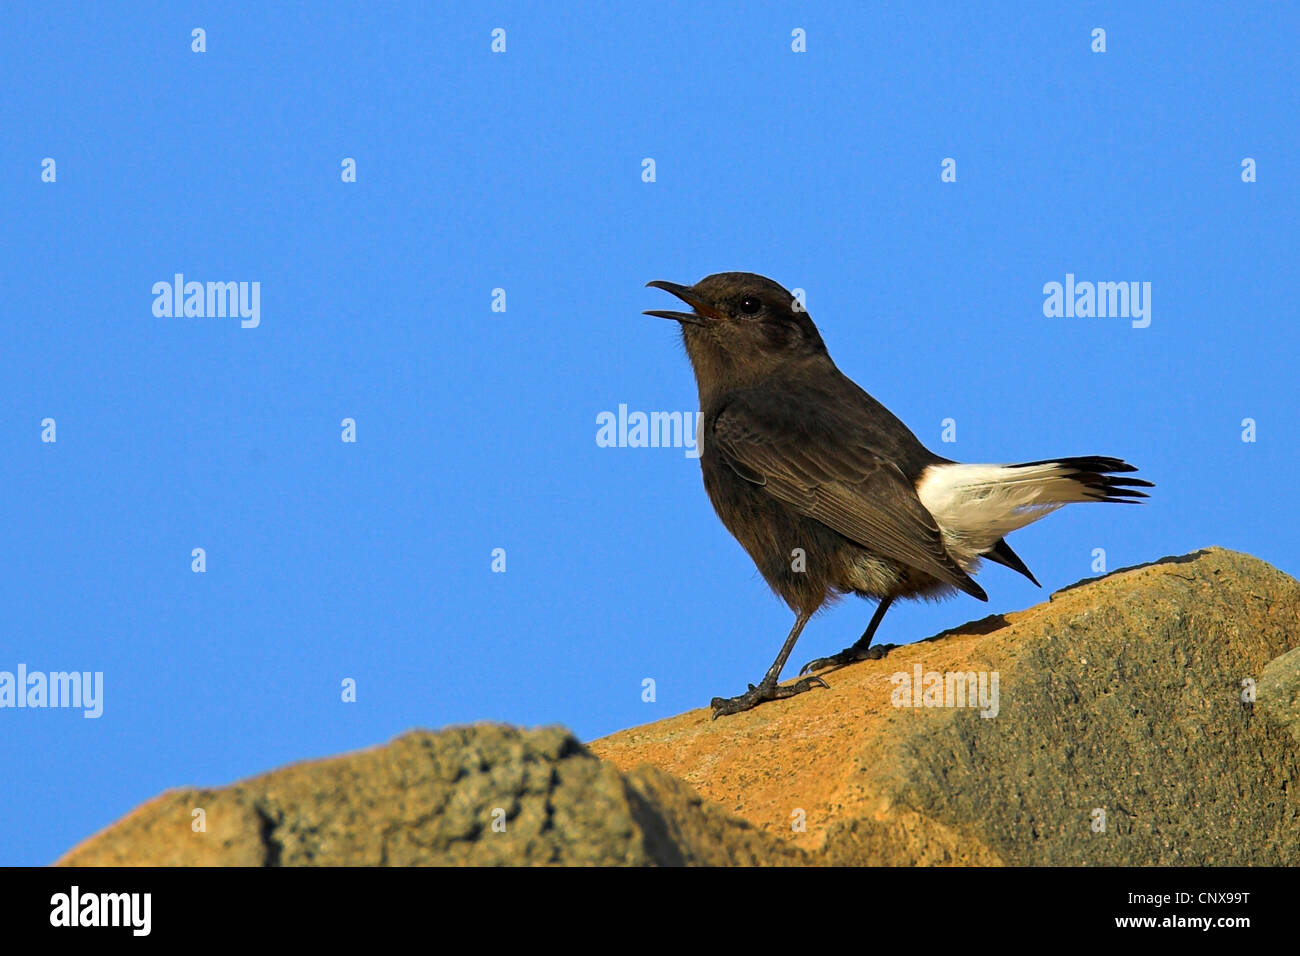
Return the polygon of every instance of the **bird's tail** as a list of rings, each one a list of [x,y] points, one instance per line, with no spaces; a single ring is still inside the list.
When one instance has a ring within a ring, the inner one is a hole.
[[[1089,456],[1054,459],[1014,464],[970,464],[948,463],[928,466],[917,485],[918,495],[950,542],[949,550],[981,555],[995,547],[1003,536],[1031,523],[1068,503],[1093,501],[1135,503],[1149,496],[1137,489],[1154,486],[1144,479],[1115,476],[1136,471],[1136,467],[1113,457]]]

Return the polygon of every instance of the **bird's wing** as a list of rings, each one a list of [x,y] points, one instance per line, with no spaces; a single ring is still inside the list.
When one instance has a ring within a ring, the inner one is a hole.
[[[946,551],[938,524],[920,501],[913,486],[897,466],[840,429],[831,427],[799,428],[780,412],[767,416],[742,402],[732,401],[716,416],[711,433],[714,447],[733,471],[808,517],[815,519],[874,553],[926,573],[985,601],[987,596]]]

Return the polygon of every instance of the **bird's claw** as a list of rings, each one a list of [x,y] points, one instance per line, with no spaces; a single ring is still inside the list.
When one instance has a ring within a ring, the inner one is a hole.
[[[890,650],[897,646],[893,644],[871,646],[859,649],[856,645],[831,656],[816,659],[807,663],[800,670],[798,674],[802,675],[834,667],[844,666],[864,660],[876,660],[884,658]]]
[[[710,705],[713,709],[712,719],[749,710],[766,701],[784,699],[803,693],[815,687],[829,688],[828,684],[818,676],[807,677],[792,684],[783,686],[775,683],[764,683],[757,686],[750,684],[747,692],[732,698],[713,697]]]

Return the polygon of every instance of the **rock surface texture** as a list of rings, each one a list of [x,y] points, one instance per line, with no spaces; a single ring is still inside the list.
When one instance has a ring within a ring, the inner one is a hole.
[[[582,745],[560,727],[526,731],[492,724],[406,734],[380,748],[283,768],[219,790],[172,790],[67,853],[63,865],[472,865],[489,864],[664,865],[935,864],[1158,865],[1300,864],[1300,583],[1253,557],[1211,548],[1078,584],[1023,612],[994,616],[825,675],[831,687],[714,721],[704,708]],[[968,683],[985,691],[984,701],[953,700]],[[191,828],[201,807],[207,830]]]

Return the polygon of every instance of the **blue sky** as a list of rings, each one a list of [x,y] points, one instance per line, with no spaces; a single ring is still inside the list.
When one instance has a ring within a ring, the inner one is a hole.
[[[1295,487],[1297,138],[1296,7],[1283,4],[1004,5],[574,4],[8,4],[0,16],[0,241],[6,316],[0,360],[0,670],[103,672],[104,713],[0,708],[0,864],[42,864],[166,787],[223,784],[288,762],[380,743],[405,730],[489,719],[528,725],[564,723],[586,740],[739,693],[768,667],[792,620],[712,513],[694,460],[681,448],[599,448],[596,419],[603,410],[695,411],[695,386],[674,326],[639,313],[673,303],[644,282],[743,269],[801,289],[837,363],[945,457],[986,463],[1094,453],[1126,457],[1159,485],[1148,507],[1073,506],[1012,537],[1045,589],[992,565],[979,578],[991,597],[891,609],[878,640],[904,643],[991,613],[1023,608],[1091,573],[1097,547],[1112,569],[1217,543],[1300,574],[1289,491]],[[178,273],[190,280],[259,282],[261,320],[155,316],[152,286]],[[1151,320],[1045,317],[1043,286],[1077,280],[1151,282]],[[872,605],[852,598],[813,620],[791,660],[832,653],[859,636]],[[206,53],[191,52],[193,27],[206,30]],[[492,573],[492,549],[505,548],[506,573]],[[341,441],[342,419],[356,420],[356,443]],[[1106,29],[1106,53],[1091,52],[1095,27]],[[940,181],[943,159],[956,160],[956,182]],[[356,159],[356,183],[341,181],[344,158]],[[791,51],[793,29],[806,30],[806,53]],[[490,51],[495,27],[506,30],[506,52]],[[206,549],[206,572],[190,570],[195,547]],[[341,701],[343,679],[356,680],[357,701]],[[1242,182],[1244,158],[1256,160],[1257,182]]]

